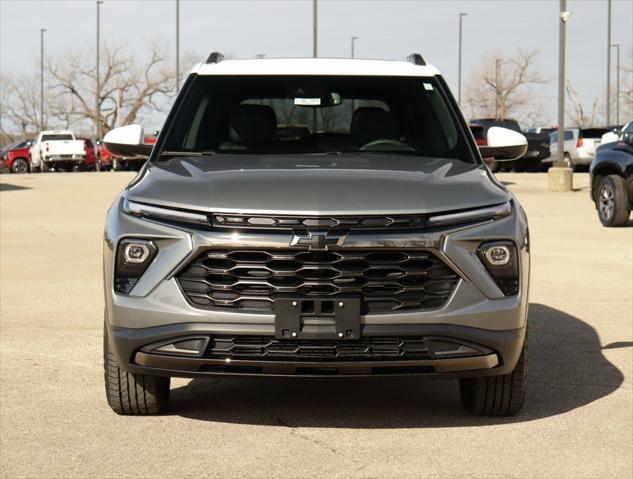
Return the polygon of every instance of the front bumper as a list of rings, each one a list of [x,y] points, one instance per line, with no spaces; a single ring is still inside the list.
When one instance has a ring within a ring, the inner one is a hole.
[[[211,358],[186,358],[141,352],[141,348],[157,341],[179,338],[193,334],[211,337],[220,334],[275,337],[275,314],[197,308],[187,301],[174,276],[185,265],[208,248],[288,248],[292,235],[287,233],[242,232],[199,230],[165,224],[122,214],[120,196],[109,212],[105,232],[104,275],[107,322],[111,347],[122,369],[156,375],[193,377],[222,374],[287,375],[319,375],[432,374],[455,377],[505,374],[513,369],[521,351],[526,326],[529,268],[526,217],[516,202],[512,215],[498,220],[421,232],[377,235],[359,231],[348,234],[343,248],[406,248],[427,249],[441,258],[461,276],[446,305],[436,309],[362,315],[361,320],[361,337],[392,336],[438,336],[472,343],[490,351],[470,357],[435,358],[410,360],[366,361],[328,362],[327,367],[303,359],[286,362],[261,360],[227,364]],[[115,294],[113,288],[114,252],[119,241],[126,237],[151,239],[158,247],[158,254],[148,269],[128,295]],[[520,291],[517,296],[505,297],[477,256],[477,249],[483,241],[513,240],[520,255]]]
[[[436,324],[422,325],[369,325],[362,327],[363,338],[398,336],[410,336],[436,338],[459,338],[460,342],[468,342],[479,350],[477,354],[463,354],[455,353],[450,357],[441,357],[418,359],[378,359],[353,361],[338,359],[326,360],[294,359],[290,360],[244,359],[229,359],[202,357],[187,357],[147,352],[144,347],[161,341],[192,337],[213,339],[214,335],[238,332],[243,335],[273,335],[272,328],[252,326],[239,328],[231,324],[218,324],[213,327],[193,322],[138,330],[108,326],[108,334],[111,349],[120,365],[132,372],[152,375],[177,377],[228,376],[348,376],[403,375],[429,375],[449,377],[489,376],[510,373],[514,367],[520,355],[525,335],[525,328],[503,331],[491,331],[460,326]]]

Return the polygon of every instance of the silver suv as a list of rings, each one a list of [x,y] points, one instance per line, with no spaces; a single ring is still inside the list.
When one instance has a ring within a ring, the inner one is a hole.
[[[105,225],[104,268],[106,306],[104,344],[106,396],[110,407],[119,414],[158,414],[168,403],[170,377],[257,376],[343,376],[430,375],[458,379],[465,409],[477,415],[511,415],[522,407],[526,384],[526,325],[529,283],[529,239],[527,219],[515,197],[491,173],[480,158],[513,159],[524,155],[527,141],[520,133],[496,127],[490,128],[481,154],[441,74],[415,53],[406,61],[322,59],[225,60],[216,52],[191,72],[153,148],[143,143],[143,129],[137,124],[110,131],[104,140],[109,151],[118,156],[150,158],[134,180],[114,200]]]

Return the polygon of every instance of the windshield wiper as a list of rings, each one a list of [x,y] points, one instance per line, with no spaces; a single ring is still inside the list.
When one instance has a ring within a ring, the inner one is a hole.
[[[159,156],[201,156],[201,152],[181,151],[162,151]]]
[[[163,156],[211,156],[216,154],[215,151],[209,150],[205,151],[162,151],[160,154],[161,158]]]

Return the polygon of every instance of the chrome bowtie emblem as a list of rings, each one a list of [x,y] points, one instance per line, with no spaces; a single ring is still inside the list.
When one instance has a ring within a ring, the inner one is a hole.
[[[327,250],[329,246],[334,245],[341,246],[345,241],[347,234],[342,234],[327,232],[320,232],[317,231],[313,232],[308,232],[306,235],[294,234],[289,246],[308,246],[308,249],[313,250]]]

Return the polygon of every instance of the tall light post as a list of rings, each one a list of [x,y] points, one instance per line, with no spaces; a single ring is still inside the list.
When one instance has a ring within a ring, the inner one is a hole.
[[[313,8],[313,58],[318,58],[318,7],[317,0],[313,0],[312,4]],[[313,120],[313,133],[316,133],[318,128],[317,111],[316,109],[313,109],[312,122]]]
[[[607,13],[607,81],[606,104],[606,121],[607,125],[611,125],[611,93],[610,89],[611,81],[611,27],[612,9],[612,5],[611,0],[608,0]]]
[[[557,156],[554,160],[553,167],[548,170],[548,186],[549,190],[554,191],[568,192],[573,190],[573,172],[571,166],[565,164],[564,150],[565,136],[565,64],[566,42],[566,23],[571,15],[566,9],[566,0],[559,0],[559,56],[558,89],[558,127],[557,134],[558,138],[557,143],[558,149]]]
[[[565,167],[564,149],[565,124],[565,70],[566,40],[566,22],[569,18],[569,14],[566,10],[566,0],[560,0],[559,42],[559,63],[558,86],[558,139],[557,144],[558,148],[557,157],[558,167]]]
[[[616,54],[616,114],[616,125],[620,126],[620,44],[611,44],[611,48],[616,48],[617,53]]]
[[[96,7],[97,12],[96,19],[96,84],[95,107],[95,133],[97,139],[101,138],[100,117],[100,46],[100,7],[103,2],[102,0],[96,0]]]
[[[318,9],[317,0],[313,0],[313,56],[314,58],[318,57]]]
[[[40,127],[42,130],[45,128],[44,121],[44,34],[47,30],[42,28],[40,31]]]
[[[458,103],[461,107],[461,95],[462,73],[462,41],[463,17],[467,16],[467,13],[459,13],[459,35],[458,58]]]
[[[180,1],[176,0],[176,94],[179,90],[180,70]]]
[[[351,39],[351,58],[355,58],[355,41],[359,39],[360,38],[356,36],[352,36]]]

